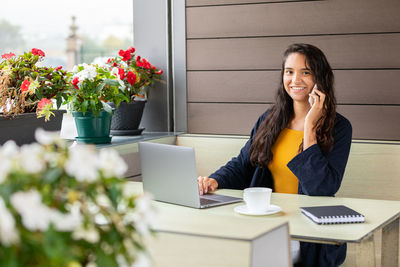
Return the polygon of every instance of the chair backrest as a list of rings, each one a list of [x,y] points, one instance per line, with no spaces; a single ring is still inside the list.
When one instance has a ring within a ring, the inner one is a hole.
[[[396,141],[391,142],[385,141],[369,141],[353,140],[348,163],[341,187],[336,196],[349,197],[379,199],[396,200],[400,200],[400,142]],[[248,136],[212,135],[183,134],[177,137],[177,145],[195,147],[197,167],[199,175],[209,175],[223,165],[233,157],[237,156],[240,150],[248,139]]]

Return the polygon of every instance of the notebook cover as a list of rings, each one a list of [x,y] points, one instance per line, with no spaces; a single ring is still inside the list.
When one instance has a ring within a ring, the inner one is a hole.
[[[304,214],[315,222],[319,224],[344,223],[357,223],[364,222],[365,219],[363,215],[359,213],[354,210],[343,205],[337,205],[333,206],[323,206],[305,207],[301,207],[302,214]]]

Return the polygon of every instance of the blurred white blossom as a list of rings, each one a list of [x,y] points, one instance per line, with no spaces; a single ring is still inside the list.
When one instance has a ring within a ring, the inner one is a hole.
[[[137,199],[136,204],[136,208],[133,212],[128,212],[123,219],[126,224],[134,223],[136,228],[140,234],[145,235],[149,235],[149,228],[154,228],[157,218],[157,214],[155,209],[152,205],[152,197],[149,193],[145,193],[138,198]]]
[[[0,252],[7,246],[15,251],[14,259],[25,266],[35,265],[46,266],[48,255],[33,245],[38,239],[49,238],[63,244],[66,249],[59,257],[70,255],[69,247],[83,256],[82,261],[86,262],[86,267],[97,267],[93,243],[108,259],[117,260],[120,266],[148,267],[150,262],[147,256],[143,235],[148,234],[156,218],[155,211],[151,204],[151,196],[147,194],[139,197],[140,191],[131,183],[122,178],[127,169],[127,165],[115,150],[105,149],[97,151],[94,146],[78,145],[71,147],[56,134],[38,130],[35,135],[39,143],[25,145],[20,148],[12,141],[0,146]],[[21,243],[33,252],[26,256],[21,248]],[[71,266],[80,266],[79,259],[65,263]],[[123,251],[111,240],[122,240]],[[117,201],[116,206],[113,201]],[[52,227],[52,231],[47,231]]]
[[[35,132],[35,138],[38,142],[39,143],[43,145],[49,145],[55,143],[56,143],[59,141],[60,137],[59,133],[55,132],[51,132],[43,130],[42,128],[38,128]]]
[[[97,229],[92,226],[91,226],[87,229],[86,229],[82,226],[81,226],[74,231],[72,237],[77,240],[82,239],[83,239],[91,243],[96,243],[100,240],[100,236],[98,231],[97,230]]]
[[[20,191],[13,194],[10,199],[11,203],[14,207],[17,212],[21,215],[23,224],[28,230],[33,231],[39,230],[42,231],[47,231],[50,221],[50,216],[49,209],[41,203],[41,196],[39,192],[35,190],[29,190],[31,191],[24,192]]]
[[[15,221],[14,218],[10,212],[5,205],[5,204],[2,198],[0,196],[0,239],[1,243],[7,246],[14,244],[19,242],[19,236],[15,225]]]
[[[99,164],[103,173],[106,177],[121,177],[124,175],[128,168],[127,164],[124,161],[114,149],[103,149],[100,151],[99,158]]]
[[[98,172],[99,166],[97,154],[93,147],[85,145],[78,145],[69,149],[69,157],[65,164],[65,169],[68,174],[75,177],[77,181],[82,182],[93,182],[99,179],[99,175]]]
[[[150,267],[151,265],[151,260],[147,253],[143,253],[142,252],[138,253],[136,260],[132,266],[133,267]]]
[[[36,143],[31,143],[33,144],[24,145],[21,147],[20,154],[20,158],[19,163],[24,170],[29,173],[36,173],[40,172],[44,170],[46,166],[46,163],[43,157],[44,149],[43,147]]]
[[[32,231],[38,230],[43,231],[47,230],[51,222],[54,223],[55,228],[60,231],[71,231],[81,224],[82,219],[79,211],[79,207],[76,206],[71,209],[72,213],[62,213],[43,204],[41,200],[41,194],[35,190],[31,190],[26,192],[21,191],[13,194],[10,199],[12,204],[16,210],[21,215],[24,226],[28,229]]]

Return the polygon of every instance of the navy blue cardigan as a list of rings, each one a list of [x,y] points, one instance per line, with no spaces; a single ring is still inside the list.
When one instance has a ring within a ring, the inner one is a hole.
[[[287,165],[299,181],[298,193],[313,196],[333,196],[338,190],[341,184],[347,162],[351,144],[352,134],[352,128],[350,122],[340,114],[336,113],[334,132],[334,145],[332,150],[326,154],[323,154],[318,144],[314,144],[294,157]],[[259,117],[259,118],[251,132],[250,138],[241,150],[239,155],[231,160],[224,166],[209,176],[216,179],[218,183],[218,188],[239,189],[243,189],[249,187],[267,187],[274,188],[273,179],[269,169],[258,166],[253,166],[250,162],[250,147],[256,131],[268,114],[268,110]],[[301,266],[337,266],[343,263],[346,256],[346,243],[340,246],[309,243],[301,242],[301,255],[302,261]]]

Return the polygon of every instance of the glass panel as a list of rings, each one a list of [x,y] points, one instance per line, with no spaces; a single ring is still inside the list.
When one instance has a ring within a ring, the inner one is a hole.
[[[1,0],[2,14],[0,20],[0,54],[12,52],[18,55],[33,48],[42,49],[46,55],[42,64],[48,66],[62,66],[70,70],[75,63],[90,63],[97,57],[117,56],[119,49],[125,49],[133,44],[133,13],[132,0],[120,0],[116,1],[102,0],[70,0],[66,1],[44,0],[37,1],[27,0]]]

